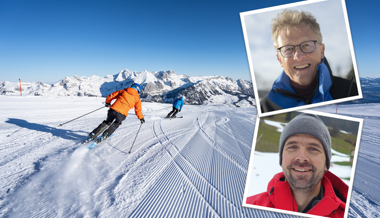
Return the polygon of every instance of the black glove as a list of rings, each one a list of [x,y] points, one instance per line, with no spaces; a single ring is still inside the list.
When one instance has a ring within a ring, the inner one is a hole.
[[[141,124],[145,123],[145,119],[143,117],[141,120],[140,118]]]
[[[109,103],[105,103],[105,107],[110,107],[112,105]]]
[[[181,110],[178,111],[181,112]]]

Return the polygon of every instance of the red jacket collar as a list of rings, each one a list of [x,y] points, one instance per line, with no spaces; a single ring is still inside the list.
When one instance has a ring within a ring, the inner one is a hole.
[[[321,183],[325,189],[324,198],[315,206],[307,214],[312,214],[324,216],[327,216],[339,208],[345,210],[346,203],[340,200],[335,194],[334,188],[339,191],[344,198],[347,199],[348,190],[348,186],[339,178],[333,174],[331,172],[327,171],[322,179]],[[292,194],[291,189],[287,181],[284,181],[285,176],[282,172],[275,175],[269,183],[267,189],[267,193],[271,201],[275,208],[280,209],[292,211],[297,211],[298,209],[296,202]]]

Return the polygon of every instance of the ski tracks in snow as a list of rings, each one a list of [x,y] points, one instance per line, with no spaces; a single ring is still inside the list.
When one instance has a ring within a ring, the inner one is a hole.
[[[252,217],[258,214],[257,211],[241,206],[248,162],[246,155],[250,150],[254,125],[252,118],[256,113],[254,109],[243,111],[237,108],[192,106],[186,105],[181,113],[185,118],[169,120],[163,119],[148,120],[142,126],[131,153],[128,153],[140,124],[133,114],[129,115],[114,135],[89,152],[84,145],[73,151],[86,135],[104,119],[104,113],[86,117],[65,125],[63,128],[53,128],[60,120],[54,121],[47,125],[23,124],[6,132],[10,137],[0,145],[1,150],[7,153],[1,160],[2,188],[0,194],[0,216],[59,217],[75,216],[92,217]],[[150,103],[143,112],[148,117],[164,117],[170,109],[164,110],[167,105],[156,106]],[[62,113],[76,117],[72,110],[61,108]],[[18,171],[12,174],[9,170],[4,170],[9,166]],[[20,169],[14,168],[21,161]]]
[[[165,169],[139,205],[136,208],[131,215],[131,217],[241,217],[251,216],[254,211],[241,207],[241,201],[245,179],[246,169],[244,169],[231,158],[228,153],[215,145],[212,138],[218,135],[209,136],[205,129],[213,129],[218,128],[217,124],[229,122],[229,118],[225,117],[219,120],[213,115],[209,118],[210,114],[215,114],[205,107],[199,112],[186,117],[177,122],[180,123],[186,122],[188,127],[184,132],[188,132],[186,139],[179,142],[175,137],[180,137],[182,131],[176,131],[168,132],[167,129],[180,128],[177,123],[161,121],[156,121],[152,126],[156,139],[164,149],[169,159]],[[164,124],[169,123],[177,126],[175,127],[169,127]],[[239,183],[242,187],[237,187]],[[237,185],[235,180],[239,181]]]

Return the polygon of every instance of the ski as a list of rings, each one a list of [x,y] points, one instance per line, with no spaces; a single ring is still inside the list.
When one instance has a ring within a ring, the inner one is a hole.
[[[95,140],[97,140],[102,133],[110,126],[108,125],[104,125],[98,132],[97,130],[97,134],[91,133],[90,134],[85,141],[84,141],[78,146],[74,148],[74,150],[79,148],[82,145],[87,144],[94,141]]]
[[[102,141],[104,140],[100,139],[103,137],[101,135],[100,137],[92,138],[88,138],[80,144],[79,145],[79,146],[73,148],[73,150],[75,150],[82,146],[83,145],[91,143],[88,147],[90,150]],[[113,135],[112,133],[111,137]],[[110,137],[109,135],[108,139]]]
[[[97,137],[93,138],[88,137],[85,141],[82,142],[82,144],[85,144],[90,142],[96,139],[96,138]]]
[[[179,116],[181,117],[166,117],[163,119],[172,119],[179,118],[183,118],[183,116]]]
[[[92,149],[97,145],[111,137],[113,134],[108,137],[109,138],[103,139],[103,136],[102,136],[98,138],[97,139],[97,140],[88,146],[88,149],[91,150]]]
[[[82,142],[77,146],[72,149],[75,150],[82,146],[82,145],[87,144],[95,140],[97,138],[87,138],[86,140]]]
[[[88,146],[89,151],[90,150],[98,144],[96,141],[94,142]]]
[[[75,150],[82,146],[82,145],[87,144],[95,140],[96,140],[98,135],[93,135],[95,136],[91,137],[88,136],[86,140],[84,140],[81,144],[80,142],[79,146],[73,148],[73,150]]]

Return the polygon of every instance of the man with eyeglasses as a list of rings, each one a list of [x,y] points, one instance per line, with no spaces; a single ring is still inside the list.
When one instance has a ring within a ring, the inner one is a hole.
[[[271,90],[268,95],[260,100],[261,111],[262,113],[316,103],[358,95],[357,86],[353,79],[349,80],[334,76],[324,54],[325,46],[322,42],[322,37],[319,25],[316,20],[310,13],[291,10],[285,10],[272,20],[272,39],[274,42],[274,46],[277,52],[276,56],[283,70],[283,71],[274,83]]]

